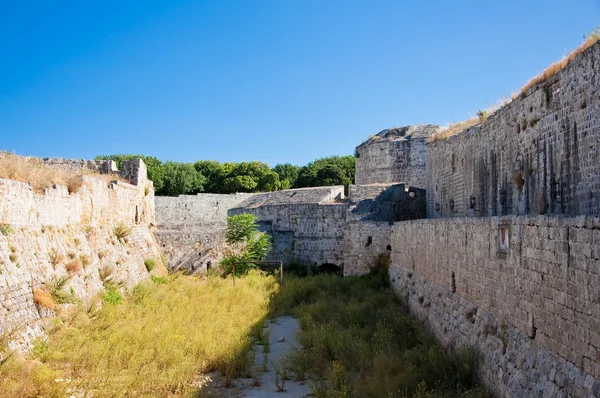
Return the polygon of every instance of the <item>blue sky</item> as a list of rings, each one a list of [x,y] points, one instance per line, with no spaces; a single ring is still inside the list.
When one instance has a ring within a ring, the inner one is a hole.
[[[354,147],[379,130],[393,126],[458,121],[516,91],[532,77],[582,43],[584,34],[600,23],[600,0],[408,1],[299,0],[95,1],[0,1],[0,148],[21,154],[45,157],[91,158],[103,153],[141,153],[165,160],[188,161],[211,159],[222,161],[262,160],[272,165],[285,162],[304,164],[322,156],[353,154]]]

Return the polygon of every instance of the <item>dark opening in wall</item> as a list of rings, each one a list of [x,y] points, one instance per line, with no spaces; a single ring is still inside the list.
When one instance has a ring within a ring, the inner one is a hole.
[[[469,199],[469,208],[473,210],[475,210],[476,206],[476,198],[475,196],[471,196]]]
[[[392,249],[391,245],[387,245],[386,248],[386,250],[391,251]]]
[[[453,271],[451,274],[451,289],[452,293],[456,293],[456,285],[455,274]]]
[[[367,240],[366,247],[370,246],[373,242],[373,239],[370,235]]]
[[[342,275],[342,268],[334,264],[330,263],[324,263],[316,268],[316,272],[318,273],[322,273],[337,274]]]
[[[206,269],[207,271],[211,269],[212,265],[212,262],[210,261],[208,261],[206,265]]]

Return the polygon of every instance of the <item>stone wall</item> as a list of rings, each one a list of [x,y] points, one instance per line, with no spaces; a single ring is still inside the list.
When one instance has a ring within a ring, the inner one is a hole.
[[[376,266],[378,261],[382,261],[381,256],[387,256],[391,251],[391,237],[392,225],[388,222],[364,221],[352,221],[347,223],[344,227],[343,246],[343,262],[344,266],[343,270],[344,276],[361,275],[368,273],[372,267]]]
[[[230,210],[229,214],[250,213],[256,215],[262,229],[273,237],[273,249],[268,259],[299,263],[305,265],[316,265],[333,264],[343,269],[344,275],[357,275],[367,273],[377,262],[380,255],[390,254],[390,235],[393,221],[425,217],[425,194],[423,190],[415,189],[402,184],[374,184],[362,186],[349,185],[349,199],[343,199],[343,186],[298,189],[258,194],[245,201],[237,208]]]
[[[84,175],[79,191],[69,194],[65,186],[56,186],[41,194],[34,192],[29,184],[0,178],[0,334],[16,329],[16,337],[12,344],[14,348],[24,351],[35,337],[43,333],[44,320],[55,312],[34,303],[33,289],[51,290],[50,285],[63,278],[69,278],[62,291],[68,295],[71,291],[78,300],[89,301],[101,291],[108,282],[123,283],[128,289],[149,276],[143,261],[151,258],[160,266],[153,272],[161,272],[161,258],[158,245],[149,227],[154,221],[154,193],[151,182],[146,181],[144,185],[137,186],[121,182],[110,182],[102,176]],[[130,232],[119,240],[114,231],[119,224]]]
[[[411,311],[426,323],[438,338],[448,346],[473,345],[483,353],[481,374],[486,384],[499,396],[600,396],[600,233],[599,218],[519,217],[510,216],[499,218],[464,218],[408,221],[395,224],[391,238],[392,254],[390,276],[394,289],[404,297]]]
[[[434,125],[419,125],[417,126],[409,126],[384,130],[369,139],[356,148],[356,166],[355,185],[361,185],[383,183],[389,184],[402,182],[417,188],[425,188],[426,182],[426,148],[427,138],[438,130],[440,126]]]
[[[343,242],[345,218],[347,206],[346,202],[342,201],[344,187],[340,186],[330,187],[306,188],[258,194],[229,211],[230,215],[246,213],[254,214],[257,218],[263,231],[269,233],[273,238],[273,247],[268,259],[281,260],[287,263],[296,262],[307,265],[314,265],[333,264],[343,268]]]
[[[254,194],[235,194],[231,195],[217,194],[200,194],[196,195],[183,195],[176,197],[155,197],[156,213],[156,224],[158,228],[155,234],[165,255],[170,269],[184,269],[190,272],[204,272],[209,268],[217,265],[227,250],[224,234],[226,227],[227,211],[252,197]]]
[[[483,125],[477,125],[451,138],[429,144],[427,150],[427,197],[428,217],[486,216],[536,214],[560,214],[572,216],[583,215],[600,216],[600,81],[597,77],[597,67],[600,63],[600,42],[576,58],[558,74],[548,80],[533,87],[524,95],[506,105],[488,118]]]

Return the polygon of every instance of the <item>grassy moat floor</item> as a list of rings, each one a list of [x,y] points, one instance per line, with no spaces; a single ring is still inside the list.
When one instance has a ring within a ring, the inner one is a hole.
[[[427,332],[403,310],[400,299],[388,286],[387,272],[381,271],[366,276],[342,278],[334,275],[299,276],[285,275],[283,287],[271,276],[255,272],[236,280],[234,287],[231,280],[215,276],[202,279],[178,274],[142,283],[120,300],[110,300],[102,306],[73,306],[56,318],[48,332],[48,339],[38,341],[27,360],[12,354],[0,364],[0,397],[201,397],[227,394],[227,388],[212,389],[203,385],[204,375],[217,371],[226,387],[235,386],[238,378],[251,378],[260,384],[260,373],[269,359],[269,337],[263,327],[267,320],[283,315],[292,315],[298,319],[301,329],[297,336],[304,349],[294,349],[272,366],[284,390],[285,379],[306,380],[314,397],[484,397],[487,393],[474,382],[478,356],[469,349],[447,354]],[[255,363],[256,346],[263,351],[264,364]]]

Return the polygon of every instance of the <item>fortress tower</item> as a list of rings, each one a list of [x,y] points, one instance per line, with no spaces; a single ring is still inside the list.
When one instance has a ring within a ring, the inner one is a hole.
[[[355,181],[356,185],[363,185],[381,183],[394,183],[403,182],[410,186],[421,188],[425,188],[426,182],[426,145],[428,137],[440,129],[439,125],[428,124],[399,127],[383,130],[356,147],[356,170]]]

